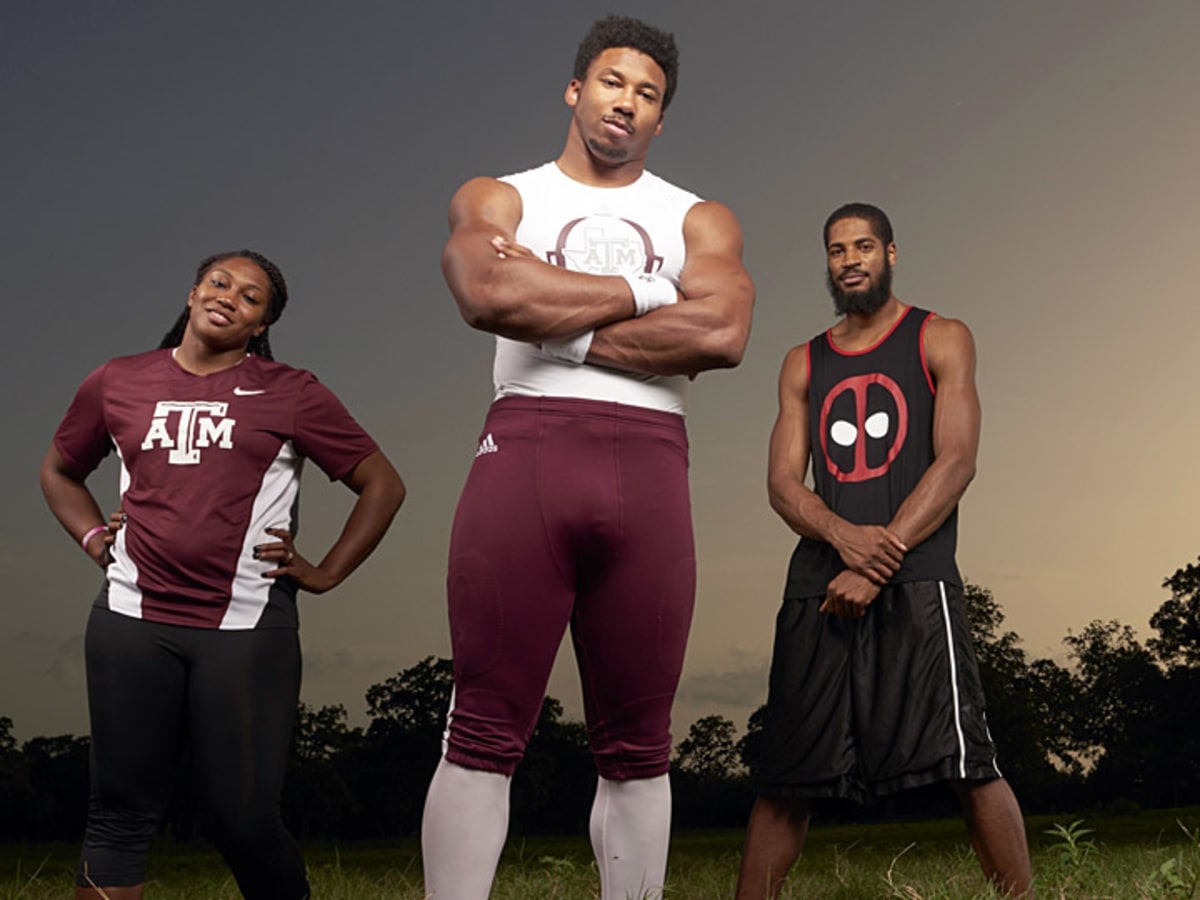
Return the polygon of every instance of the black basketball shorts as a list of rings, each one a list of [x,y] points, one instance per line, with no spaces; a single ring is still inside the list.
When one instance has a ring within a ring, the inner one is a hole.
[[[842,619],[817,611],[824,598],[785,599],[778,616],[763,740],[763,757],[755,775],[758,791],[762,796],[837,797],[861,801],[868,795],[889,793],[937,781],[955,779],[993,779],[1001,777],[986,720],[984,699],[961,588],[944,582],[926,581],[885,586],[862,619]]]

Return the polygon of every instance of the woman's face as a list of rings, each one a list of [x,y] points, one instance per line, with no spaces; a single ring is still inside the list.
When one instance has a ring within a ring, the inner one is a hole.
[[[267,327],[265,320],[271,298],[271,285],[267,274],[253,261],[240,257],[232,257],[213,264],[191,291],[188,298],[189,316],[187,329],[206,344],[222,349],[245,348],[251,339],[262,333]]]

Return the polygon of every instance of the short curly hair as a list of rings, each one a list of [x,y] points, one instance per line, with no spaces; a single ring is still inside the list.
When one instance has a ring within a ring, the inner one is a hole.
[[[828,247],[830,231],[833,225],[842,220],[853,218],[865,220],[870,224],[874,235],[885,246],[894,243],[892,224],[886,213],[878,207],[867,203],[854,202],[845,204],[832,212],[827,219],[823,228],[824,243]]]
[[[666,77],[666,85],[661,108],[665,111],[674,95],[677,83],[679,54],[672,33],[665,32],[638,19],[626,16],[610,15],[595,22],[578,47],[573,76],[576,80],[583,81],[593,60],[606,49],[617,47],[628,47],[649,56],[659,65]]]

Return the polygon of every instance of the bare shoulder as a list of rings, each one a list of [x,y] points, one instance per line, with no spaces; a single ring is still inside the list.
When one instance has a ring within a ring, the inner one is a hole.
[[[933,314],[925,325],[923,338],[925,354],[930,370],[936,375],[952,370],[973,371],[976,353],[973,335],[967,325],[960,320]]]
[[[740,255],[742,244],[742,233],[737,218],[727,206],[716,201],[701,201],[694,204],[688,211],[685,217],[683,226],[685,242],[689,251],[698,248],[720,247],[733,249]]]
[[[968,326],[961,320],[933,314],[925,325],[924,334],[926,353],[938,349],[944,349],[949,352],[974,350],[974,338]]]
[[[470,179],[457,189],[450,202],[450,224],[452,229],[465,225],[485,223],[512,229],[520,221],[522,209],[520,194],[514,187],[493,177],[481,176]]]
[[[785,356],[780,373],[780,384],[781,390],[807,392],[809,353],[808,342],[792,347]]]

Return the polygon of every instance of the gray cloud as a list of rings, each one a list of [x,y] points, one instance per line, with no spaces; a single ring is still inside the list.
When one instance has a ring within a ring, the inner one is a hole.
[[[78,634],[59,641],[54,650],[50,665],[46,671],[52,680],[62,686],[76,688],[82,691],[85,685],[83,644],[83,636]]]
[[[720,670],[709,670],[685,676],[681,682],[678,694],[679,702],[698,707],[720,706],[724,707],[753,708],[765,701],[769,659],[761,656],[756,659],[730,669]]]

